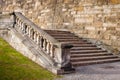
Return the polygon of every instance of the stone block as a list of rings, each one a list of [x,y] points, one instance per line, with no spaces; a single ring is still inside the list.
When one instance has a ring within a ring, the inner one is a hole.
[[[95,27],[91,26],[88,26],[84,28],[87,30],[95,30]]]
[[[114,27],[108,27],[105,29],[110,30],[116,30],[116,28]]]
[[[113,4],[120,4],[120,0],[110,0],[110,3]]]
[[[95,21],[93,24],[94,27],[102,27],[103,26],[103,22],[99,21]]]
[[[83,11],[84,9],[84,7],[82,6],[81,6],[74,7],[74,10],[77,11]]]
[[[117,16],[108,16],[110,17],[105,17],[105,22],[117,23],[118,19]]]

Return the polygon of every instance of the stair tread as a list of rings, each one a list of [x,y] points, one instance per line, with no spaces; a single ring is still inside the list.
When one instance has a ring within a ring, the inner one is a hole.
[[[76,52],[78,53],[87,52],[107,52],[104,50],[71,50],[70,52],[75,53],[73,52],[77,53]]]
[[[73,47],[96,47],[96,45],[88,44],[87,44],[75,45],[73,43]]]
[[[84,57],[74,57],[70,59],[73,60],[84,59],[97,58],[105,58],[110,57],[108,58],[112,57],[111,58],[113,57],[118,58],[116,56],[112,55],[108,55],[104,56],[96,56]]]
[[[104,53],[106,52],[102,53],[92,53],[88,54],[90,53],[86,54],[82,53],[84,54],[71,54],[71,56],[79,56],[77,57],[82,56],[88,56],[101,55],[114,55],[110,53]]]
[[[57,36],[54,38],[74,38],[83,39],[76,36],[72,37],[70,36]]]
[[[77,41],[75,40],[79,41],[79,39],[56,39],[58,40],[62,40],[60,41],[64,40],[75,41]]]
[[[50,32],[62,32],[71,33],[69,31],[65,31],[55,30],[45,30],[43,31]]]
[[[44,30],[53,37],[60,42],[67,42],[72,45],[74,46],[70,49],[70,56],[71,58],[70,59],[73,67],[74,66],[79,66],[88,64],[92,64],[103,63],[107,62],[120,61],[120,58],[117,57],[111,53],[106,52],[108,51],[102,50],[102,49],[97,47],[96,45],[91,43],[92,42],[87,42],[89,41],[82,39],[84,38],[80,38],[74,34],[69,31],[65,31],[53,30]]]
[[[88,61],[76,62],[72,62],[73,65],[78,64],[83,64],[92,63],[96,62],[94,63],[102,62],[106,62],[118,60],[120,61],[120,58],[114,58],[112,59],[106,59],[94,60]]]
[[[97,47],[73,47],[70,49],[80,49],[89,48],[87,49],[92,48],[99,48]]]

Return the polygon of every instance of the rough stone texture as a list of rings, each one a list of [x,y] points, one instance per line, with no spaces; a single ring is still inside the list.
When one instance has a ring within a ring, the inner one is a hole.
[[[42,28],[47,29],[67,29],[73,32],[82,37],[91,38],[93,38],[97,40],[103,41],[103,42],[120,50],[120,43],[119,45],[120,37],[120,0],[0,0],[0,13],[5,12],[10,12],[17,11],[21,12],[26,16],[37,24]]]

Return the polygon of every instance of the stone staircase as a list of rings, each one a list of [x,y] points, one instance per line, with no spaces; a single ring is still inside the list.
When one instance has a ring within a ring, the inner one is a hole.
[[[74,46],[70,49],[70,61],[73,67],[76,67],[86,65],[93,64],[106,63],[111,62],[120,61],[120,58],[119,58],[111,53],[109,53],[105,50],[103,50],[95,45],[89,42],[88,41],[81,38],[80,38],[74,34],[68,31],[64,31],[52,30],[45,30],[45,31],[60,42],[66,42]]]
[[[14,47],[15,49],[35,62],[40,65],[47,69],[56,74],[61,74],[74,72],[76,67],[92,64],[105,63],[111,62],[120,61],[120,58],[116,56],[111,53],[109,53],[101,48],[96,46],[96,45],[82,38],[80,38],[74,34],[68,31],[52,30],[44,30],[39,27],[19,12],[13,12],[15,13],[6,14],[10,17],[6,17],[8,18],[4,20],[5,17],[2,19],[1,20],[3,24],[4,25],[0,25],[0,36],[2,37]],[[3,29],[6,28],[5,30]]]

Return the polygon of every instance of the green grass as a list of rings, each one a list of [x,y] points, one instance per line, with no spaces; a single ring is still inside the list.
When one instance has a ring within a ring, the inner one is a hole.
[[[1,38],[0,39],[0,80],[52,80],[57,77],[57,76],[46,70],[35,63],[33,62],[29,59],[25,57],[14,49],[5,41]]]

